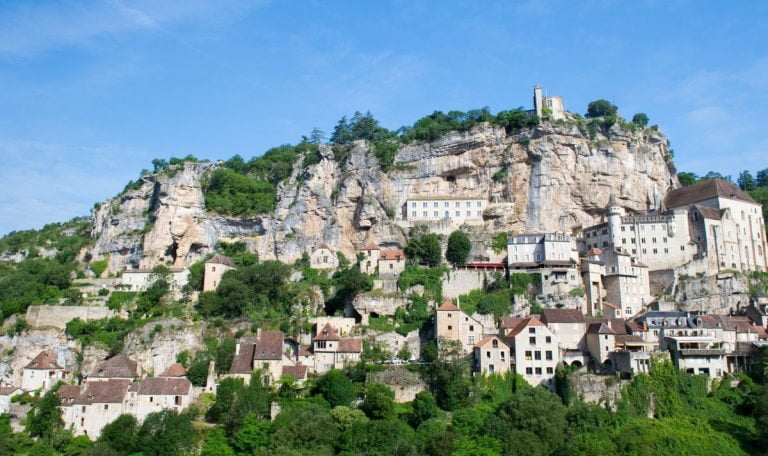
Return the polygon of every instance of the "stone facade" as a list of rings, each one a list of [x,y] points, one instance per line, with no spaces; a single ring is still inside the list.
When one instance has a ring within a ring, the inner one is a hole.
[[[217,289],[225,272],[236,268],[236,267],[232,260],[222,255],[216,255],[204,263],[204,274],[203,291],[213,291]]]
[[[25,319],[32,327],[51,327],[63,330],[66,328],[66,324],[73,319],[78,318],[84,321],[116,317],[116,312],[104,306],[65,306],[43,305],[28,306]]]

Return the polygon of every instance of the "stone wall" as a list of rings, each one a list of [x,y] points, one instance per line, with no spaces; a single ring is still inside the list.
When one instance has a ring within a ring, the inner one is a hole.
[[[117,313],[103,306],[63,306],[41,305],[35,305],[27,307],[26,320],[32,327],[52,327],[64,330],[68,322],[76,318],[83,320],[91,320],[114,317]]]
[[[620,380],[614,376],[604,376],[592,374],[576,374],[571,376],[571,380],[573,387],[575,396],[581,398],[586,402],[607,406],[614,411],[618,401],[621,397],[621,391],[624,385],[629,382],[626,380]]]
[[[426,383],[415,374],[402,367],[392,367],[384,371],[373,373],[369,376],[369,381],[386,385],[394,391],[395,395],[395,401],[400,403],[414,400],[416,394],[427,389]]]
[[[475,270],[453,270],[449,272],[447,279],[443,280],[443,289],[442,293],[444,298],[455,298],[470,291],[477,289],[482,289],[485,283],[493,280],[492,272],[487,272]]]

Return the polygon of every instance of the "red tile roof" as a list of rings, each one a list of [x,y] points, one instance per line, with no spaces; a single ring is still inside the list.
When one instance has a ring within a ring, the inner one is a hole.
[[[379,248],[375,243],[371,242],[370,242],[362,249],[365,250],[379,250]]]
[[[721,179],[706,179],[695,184],[670,191],[665,198],[664,202],[666,207],[672,209],[684,206],[694,203],[719,197],[733,199],[743,201],[754,204],[758,204],[753,199],[744,193],[732,183]]]
[[[540,320],[535,317],[531,316],[526,318],[519,322],[517,326],[508,334],[508,337],[514,337],[524,330],[526,328],[530,326],[545,326]]]
[[[17,387],[9,386],[3,386],[5,387],[0,387],[0,395],[5,396],[9,395],[17,391],[21,391],[21,389]]]
[[[187,375],[187,371],[182,365],[178,363],[173,363],[175,364],[170,365],[166,370],[159,375],[161,377],[183,377]]]
[[[331,323],[326,323],[322,330],[315,336],[314,340],[327,341],[333,341],[341,339],[336,332],[330,324]]]
[[[334,250],[325,243],[321,243],[318,247],[317,250],[321,249],[325,249],[331,251],[329,252],[334,252]]]
[[[70,405],[80,396],[81,391],[81,387],[76,385],[61,385],[57,391],[59,397],[63,406]]]
[[[340,339],[338,348],[337,352],[342,353],[362,353],[362,339],[354,338],[344,338]]]
[[[247,374],[253,371],[254,350],[255,344],[251,343],[241,342],[239,353],[234,357],[230,368],[229,373],[234,374]]]
[[[474,345],[474,348],[481,348],[489,343],[493,340],[496,339],[509,348],[509,344],[501,337],[496,335],[491,335],[485,337],[479,341],[479,342]]]
[[[147,378],[139,382],[138,395],[186,395],[190,393],[192,386],[191,382],[185,377],[156,377],[152,378]]]
[[[310,349],[312,347],[308,346],[303,346],[303,345],[299,347],[298,352],[298,356],[302,356],[307,357],[314,355],[313,354]]]
[[[523,319],[519,317],[500,317],[500,329],[514,329]]]
[[[542,322],[546,324],[553,323],[584,323],[585,319],[580,310],[574,309],[545,308],[542,312]]]
[[[449,300],[447,299],[436,309],[439,311],[459,311],[459,308]]]
[[[220,254],[216,254],[211,258],[204,263],[220,264],[228,266],[233,268],[237,268],[233,261],[229,258],[225,256]]]
[[[90,376],[96,378],[132,378],[137,377],[137,362],[130,359],[124,354],[119,354],[98,364]]]
[[[107,380],[86,382],[80,395],[73,403],[83,405],[97,403],[120,403],[124,400],[125,394],[132,382],[130,379],[111,379]]]
[[[280,331],[263,331],[260,336],[255,345],[253,355],[253,360],[281,360],[284,340],[284,334]]]
[[[24,367],[26,369],[37,369],[41,370],[58,369],[64,369],[56,362],[56,355],[52,351],[48,350],[43,350]]]
[[[380,256],[380,260],[405,260],[405,255],[402,250],[382,250]]]
[[[282,366],[282,376],[288,375],[292,376],[298,379],[302,380],[306,378],[307,370],[307,366],[299,363],[294,366]]]

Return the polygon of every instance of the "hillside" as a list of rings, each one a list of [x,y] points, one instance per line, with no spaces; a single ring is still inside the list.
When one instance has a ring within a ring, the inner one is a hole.
[[[473,229],[486,232],[567,231],[594,222],[613,192],[627,210],[644,210],[655,188],[662,193],[678,185],[664,135],[655,129],[617,123],[609,127],[594,128],[577,117],[567,121],[544,121],[532,127],[508,128],[489,122],[480,122],[465,131],[450,131],[431,141],[413,141],[400,145],[388,165],[378,157],[381,142],[352,139],[345,143],[313,144],[308,153],[288,155],[288,165],[277,171],[272,163],[260,173],[275,186],[274,197],[249,187],[236,197],[273,199],[258,207],[271,209],[257,215],[222,215],[206,206],[205,181],[214,171],[226,169],[236,177],[259,176],[258,170],[234,171],[232,161],[215,163],[184,162],[145,176],[116,198],[97,204],[93,212],[94,245],[88,252],[92,258],[109,258],[109,272],[116,272],[128,265],[150,268],[165,262],[182,268],[212,252],[217,240],[242,239],[262,258],[292,262],[322,242],[353,258],[358,247],[370,241],[404,245],[409,225],[403,208],[408,198],[428,196],[467,196],[489,200],[483,227]]]

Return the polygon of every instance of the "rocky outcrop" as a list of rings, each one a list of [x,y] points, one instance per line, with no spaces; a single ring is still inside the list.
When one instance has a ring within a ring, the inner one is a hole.
[[[77,366],[76,352],[78,347],[76,342],[68,340],[63,331],[52,328],[45,329],[33,329],[10,337],[6,335],[0,335],[0,383],[5,382],[12,385],[20,386],[24,367],[43,350],[52,350],[57,356],[57,360],[70,370]]]
[[[614,411],[617,404],[621,397],[622,388],[629,382],[626,380],[621,380],[614,376],[603,376],[592,374],[577,374],[570,377],[575,396],[580,398],[585,402],[602,405]]]
[[[352,302],[351,308],[346,312],[348,316],[360,315],[363,318],[361,324],[368,325],[368,319],[371,315],[378,316],[394,316],[397,309],[407,307],[410,301],[407,297],[399,293],[387,294],[375,291],[370,293],[362,293],[357,295]]]
[[[675,298],[681,311],[700,311],[706,313],[726,314],[749,304],[749,286],[747,278],[733,273],[709,276],[695,277],[680,277]]]
[[[397,153],[395,169],[385,174],[365,142],[356,141],[345,163],[337,163],[329,147],[321,146],[321,162],[306,168],[296,162],[291,177],[279,185],[275,212],[250,219],[223,217],[206,211],[200,181],[216,163],[186,163],[168,171],[143,177],[140,187],[95,207],[93,235],[98,239],[90,253],[96,257],[109,256],[111,272],[130,264],[150,267],[163,262],[184,267],[212,250],[218,239],[242,238],[263,258],[291,262],[323,242],[352,258],[359,246],[369,241],[404,243],[409,224],[405,216],[405,202],[410,197],[441,195],[468,196],[490,200],[481,232],[516,231],[568,231],[595,222],[613,193],[628,211],[646,209],[648,197],[656,188],[662,193],[678,185],[663,134],[651,129],[635,132],[616,126],[591,138],[585,127],[545,122],[533,129],[512,136],[500,127],[482,124],[466,132],[451,132],[435,142],[406,145]]]

